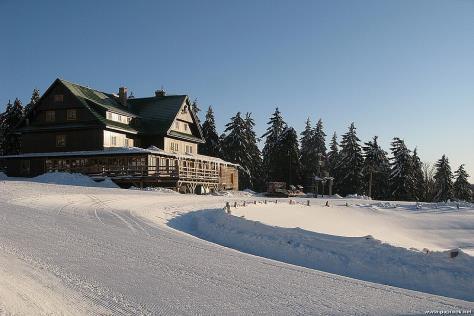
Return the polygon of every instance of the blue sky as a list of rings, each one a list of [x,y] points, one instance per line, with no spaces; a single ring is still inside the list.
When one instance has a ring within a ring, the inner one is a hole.
[[[125,85],[138,97],[150,95],[163,85],[169,94],[188,94],[197,99],[204,110],[209,104],[214,107],[220,133],[231,115],[237,111],[253,113],[257,124],[257,132],[261,135],[275,106],[279,107],[288,123],[301,131],[308,116],[314,121],[322,117],[328,136],[334,131],[341,135],[352,121],[357,125],[360,138],[365,141],[377,134],[386,151],[393,136],[403,138],[411,149],[417,146],[423,161],[433,162],[446,153],[454,170],[464,162],[473,180],[474,170],[474,0],[429,1],[176,1],[26,1],[0,0],[0,32],[2,43],[0,51],[0,111],[10,99],[18,97],[26,104],[35,86],[42,92],[58,77],[109,92],[117,91],[119,86]]]

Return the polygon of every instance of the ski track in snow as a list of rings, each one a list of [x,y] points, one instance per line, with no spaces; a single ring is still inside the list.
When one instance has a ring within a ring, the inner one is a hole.
[[[428,310],[465,310],[474,308],[473,303],[358,280],[287,264],[243,253],[202,240],[166,226],[166,221],[186,211],[220,207],[229,197],[205,197],[159,194],[152,192],[39,184],[26,182],[0,181],[0,313],[25,314],[60,314],[64,315],[97,314],[127,315],[134,314],[274,314],[282,315],[297,314],[345,315],[350,314],[423,314]]]

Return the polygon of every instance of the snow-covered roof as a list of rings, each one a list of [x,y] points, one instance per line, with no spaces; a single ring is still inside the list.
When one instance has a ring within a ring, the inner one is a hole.
[[[238,164],[231,163],[219,158],[215,157],[189,153],[183,154],[167,152],[160,148],[153,146],[146,149],[138,147],[116,147],[93,151],[79,151],[57,152],[34,153],[0,156],[0,159],[5,158],[24,158],[47,157],[65,157],[88,156],[110,155],[129,154],[153,154],[178,158],[181,159],[191,159],[205,161],[237,166]]]

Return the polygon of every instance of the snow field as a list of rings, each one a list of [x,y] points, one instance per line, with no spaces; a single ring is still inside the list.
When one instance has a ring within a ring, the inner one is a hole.
[[[188,213],[171,220],[170,225],[206,240],[255,255],[319,270],[373,282],[473,301],[474,297],[474,258],[459,250],[457,257],[451,259],[448,251],[424,253],[382,243],[371,236],[359,237],[344,237],[317,233],[299,228],[287,228],[266,225],[256,221],[248,220],[237,215],[242,208],[238,208],[231,216],[221,210],[208,210]],[[259,206],[252,205],[248,207],[258,213]],[[273,210],[278,209],[279,205],[273,205]],[[304,206],[293,206],[293,208],[304,208]],[[283,209],[290,210],[283,205]]]

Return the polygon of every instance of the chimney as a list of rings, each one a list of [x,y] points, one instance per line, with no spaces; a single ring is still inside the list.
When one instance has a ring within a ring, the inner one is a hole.
[[[164,89],[159,89],[161,90],[156,90],[155,92],[155,96],[157,97],[161,97],[166,96],[166,93]]]
[[[126,107],[127,107],[127,88],[125,87],[120,87],[119,90],[119,100],[122,105]]]

